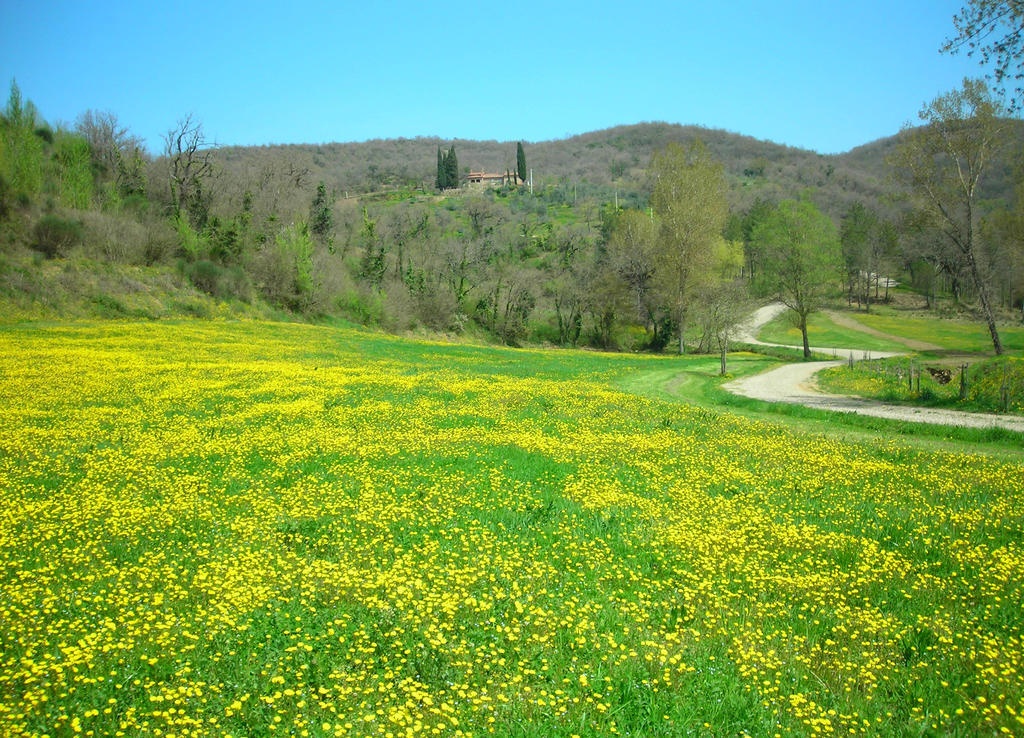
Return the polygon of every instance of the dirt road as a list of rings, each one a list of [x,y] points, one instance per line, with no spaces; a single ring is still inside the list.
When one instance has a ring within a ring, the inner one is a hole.
[[[788,364],[760,374],[735,380],[723,385],[730,392],[759,400],[797,404],[819,409],[852,413],[896,420],[979,428],[1000,427],[1024,433],[1024,417],[894,405],[862,398],[828,394],[818,391],[815,386],[814,375],[823,369],[844,364],[842,360]],[[780,303],[773,303],[756,311],[741,329],[737,340],[748,343],[781,346],[756,340],[758,329],[787,308]],[[899,354],[886,352],[844,349],[836,351],[836,355],[846,359],[852,354],[856,360],[868,357],[883,358]],[[832,354],[833,348],[812,347],[813,352]]]

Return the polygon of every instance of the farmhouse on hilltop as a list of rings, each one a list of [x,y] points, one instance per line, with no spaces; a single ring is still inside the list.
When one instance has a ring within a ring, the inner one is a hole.
[[[488,186],[519,185],[525,184],[523,180],[519,177],[517,172],[511,172],[507,171],[503,174],[495,173],[490,173],[482,170],[480,171],[470,171],[467,177],[467,184],[472,185]]]

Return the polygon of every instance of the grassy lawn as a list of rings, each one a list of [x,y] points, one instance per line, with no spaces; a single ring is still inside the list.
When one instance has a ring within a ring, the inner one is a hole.
[[[858,313],[852,317],[867,326],[888,334],[932,343],[953,351],[992,353],[992,340],[984,322],[972,322],[933,318],[911,317],[890,311],[880,311],[871,314]],[[1009,351],[1024,351],[1024,326],[1003,324],[999,326],[1000,337],[1005,349]]]
[[[883,351],[904,352],[909,351],[904,344],[877,337],[836,324],[824,313],[814,313],[808,319],[808,337],[811,345],[821,348],[845,348],[864,349],[870,351]],[[778,316],[763,327],[758,337],[761,341],[797,346],[802,346],[802,336],[798,327],[793,327],[791,312],[787,311]]]
[[[1024,722],[1024,651],[1019,604],[1024,596],[1024,464],[1006,458],[923,447],[887,434],[852,441],[800,429],[830,416],[758,420],[759,405],[736,399],[736,412],[718,409],[717,358],[628,356],[590,352],[509,350],[411,341],[325,326],[215,322],[0,326],[0,734],[476,736],[936,734],[1020,733]],[[739,375],[771,365],[771,359],[737,354],[730,369]]]

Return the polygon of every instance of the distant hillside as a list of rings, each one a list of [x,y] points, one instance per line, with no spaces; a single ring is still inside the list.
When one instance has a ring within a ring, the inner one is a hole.
[[[887,210],[886,197],[891,191],[885,160],[898,136],[881,139],[839,155],[823,155],[721,130],[662,123],[643,123],[601,130],[564,139],[524,144],[537,187],[577,188],[578,196],[610,200],[618,190],[620,198],[645,198],[644,172],[653,152],[672,142],[688,142],[698,137],[723,164],[730,179],[733,208],[744,209],[758,197],[773,200],[797,196],[808,189],[819,206],[837,218],[854,199]],[[501,172],[515,168],[516,142],[452,140],[425,137],[421,138],[313,145],[276,145],[260,147],[226,147],[218,151],[218,160],[226,171],[250,180],[264,170],[291,171],[311,182],[322,180],[340,194],[372,191],[400,186],[433,186],[437,148],[455,145],[460,168]],[[1000,174],[986,197],[1007,196],[1012,161],[999,163]],[[1024,150],[1024,121],[1015,121],[1021,143]]]

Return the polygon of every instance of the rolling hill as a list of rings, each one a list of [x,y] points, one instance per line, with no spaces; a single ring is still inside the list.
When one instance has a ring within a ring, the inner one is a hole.
[[[645,170],[653,153],[671,143],[700,139],[723,165],[729,177],[733,209],[744,209],[758,197],[772,201],[810,191],[817,204],[836,218],[856,199],[884,210],[891,208],[887,200],[893,189],[885,159],[898,139],[897,135],[868,143],[840,155],[824,155],[722,130],[665,123],[640,123],[591,132],[563,139],[524,144],[537,187],[562,188],[570,198],[575,186],[577,196],[609,200],[616,195],[638,203],[645,199]],[[224,172],[250,179],[265,170],[287,170],[312,182],[322,180],[341,195],[398,187],[433,186],[437,149],[454,145],[463,173],[471,169],[502,172],[515,167],[515,142],[481,141],[422,137],[347,143],[273,145],[258,147],[224,147],[216,153]],[[997,164],[998,173],[985,197],[1009,197],[1013,159],[1009,155]],[[1012,121],[1016,129],[1017,151],[1024,150],[1024,121]]]

